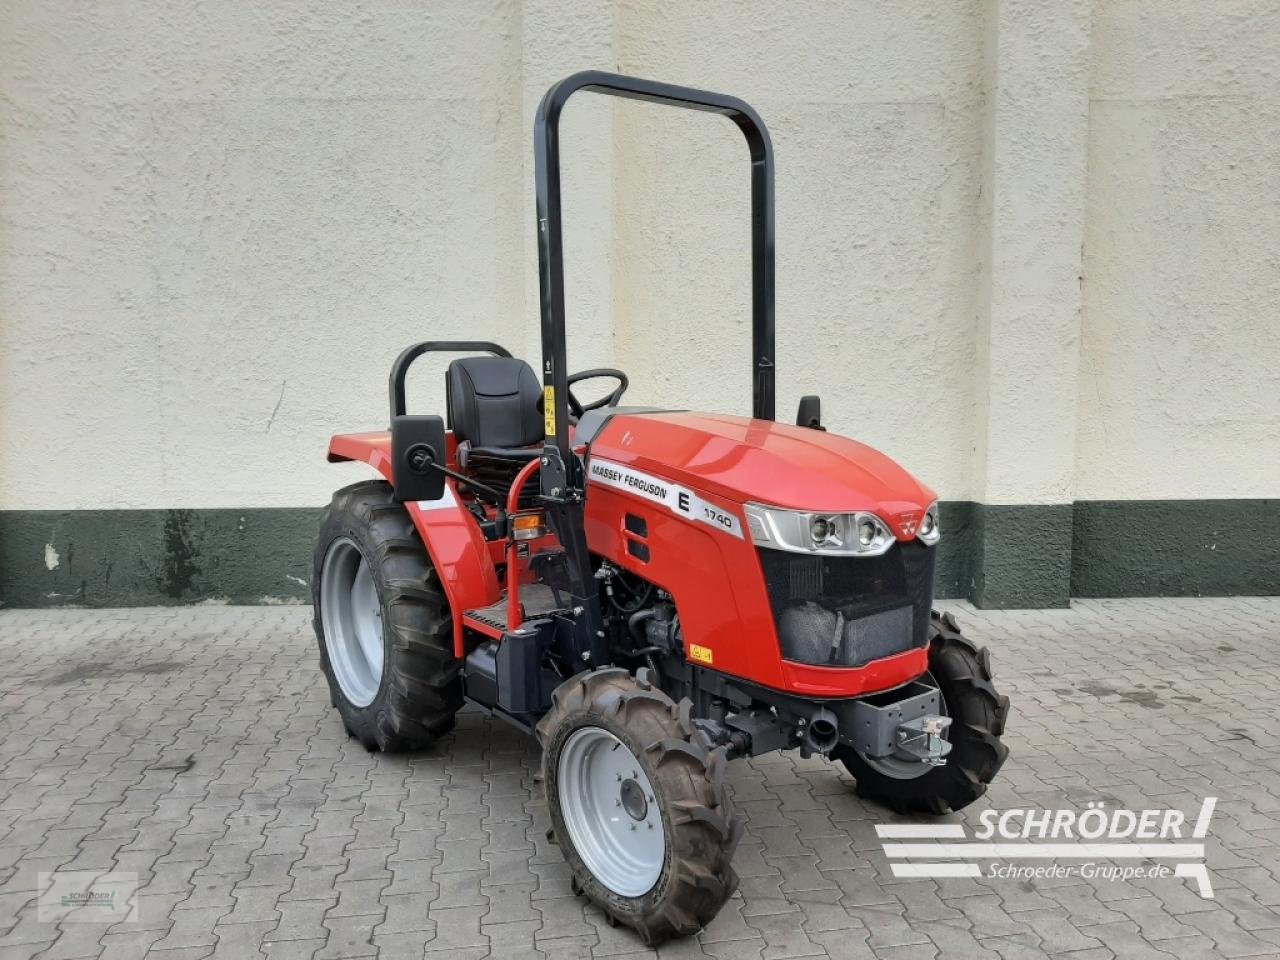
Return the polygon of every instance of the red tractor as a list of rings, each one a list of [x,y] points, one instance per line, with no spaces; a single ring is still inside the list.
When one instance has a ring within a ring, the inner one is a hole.
[[[536,111],[535,142],[543,356],[540,374],[493,342],[425,342],[401,352],[390,376],[390,431],[333,436],[329,461],[365,461],[383,477],[339,490],[324,515],[316,551],[313,591],[321,664],[347,731],[371,750],[420,749],[449,731],[462,704],[471,702],[538,738],[553,830],[580,892],[650,943],[697,931],[713,918],[737,885],[731,861],[742,827],[723,782],[728,760],[786,748],[843,762],[861,793],[900,810],[942,814],[980,797],[1006,757],[1002,734],[1009,702],[993,688],[989,657],[961,635],[951,617],[932,612],[934,559],[940,534],[935,494],[884,455],[822,428],[818,397],[803,398],[796,426],[775,422],[773,160],[767,129],[753,109],[734,97],[591,71],[553,85]],[[568,98],[580,89],[729,116],[746,137],[752,165],[753,417],[619,405],[629,379],[615,368],[567,372],[557,122]],[[405,412],[405,375],[416,357],[435,351],[471,354],[447,366],[447,419]],[[597,377],[615,382],[607,396],[584,404],[573,388]]]

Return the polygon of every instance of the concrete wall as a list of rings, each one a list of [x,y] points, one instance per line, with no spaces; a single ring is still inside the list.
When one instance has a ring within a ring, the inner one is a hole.
[[[945,589],[996,605],[1063,604],[1069,594],[1271,592],[1280,584],[1280,261],[1280,10],[1268,2],[1171,0],[979,0],[763,4],[507,0],[365,4],[10,1],[0,5],[0,600],[11,604],[301,597],[316,506],[363,469],[322,462],[329,432],[385,425],[385,372],[396,351],[416,338],[492,338],[537,357],[537,295],[530,118],[546,85],[577,68],[605,68],[732,92],[752,102],[771,124],[778,166],[779,413],[788,416],[801,393],[821,392],[828,424],[889,452],[939,490],[946,503]],[[749,410],[747,169],[739,133],[722,119],[582,96],[567,109],[563,137],[571,367],[617,364],[631,372],[634,399],[745,413]],[[423,409],[440,406],[442,364],[416,378],[411,398]]]

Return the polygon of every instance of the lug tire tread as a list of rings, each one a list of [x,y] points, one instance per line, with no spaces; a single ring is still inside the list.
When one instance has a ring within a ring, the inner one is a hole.
[[[963,635],[952,614],[933,611],[929,628],[930,670],[941,687],[952,722],[950,737],[953,747],[946,764],[914,779],[898,779],[879,772],[846,746],[837,749],[834,756],[842,761],[855,779],[858,796],[887,806],[900,813],[925,813],[941,815],[962,809],[983,795],[1008,756],[1008,747],[1001,741],[1010,708],[1008,697],[999,694],[994,686],[990,653]]]
[[[340,711],[345,729],[369,750],[392,752],[422,749],[450,731],[463,701],[460,665],[453,657],[451,612],[427,552],[404,506],[394,501],[391,488],[385,481],[377,480],[354,484],[336,492],[322,519],[313,572],[313,624],[319,647],[321,667],[329,683],[332,702]],[[320,614],[320,586],[324,557],[330,542],[338,536],[350,537],[365,555],[380,591],[386,655],[383,679],[372,703],[361,709],[345,699],[329,662]]]
[[[536,733],[543,750],[543,777],[555,832],[573,872],[573,885],[614,921],[632,927],[646,944],[653,946],[674,937],[692,935],[711,922],[739,883],[730,861],[743,829],[723,785],[724,747],[711,749],[692,725],[688,700],[677,704],[658,689],[644,668],[635,676],[623,668],[607,668],[581,674],[561,684],[553,694],[553,706],[537,725]],[[568,735],[586,722],[609,730],[623,739],[641,760],[654,787],[667,802],[666,819],[669,856],[666,868],[653,890],[636,898],[619,897],[594,878],[572,847],[560,807],[553,766]]]

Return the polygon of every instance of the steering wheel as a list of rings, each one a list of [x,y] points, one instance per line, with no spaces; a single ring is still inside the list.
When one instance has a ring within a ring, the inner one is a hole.
[[[571,412],[575,418],[580,418],[586,411],[616,406],[629,386],[629,382],[625,373],[620,370],[611,368],[595,368],[572,374],[567,378],[567,390],[566,400]],[[616,379],[619,384],[614,390],[598,400],[583,405],[575,396],[572,390],[573,385],[587,380],[606,377]]]

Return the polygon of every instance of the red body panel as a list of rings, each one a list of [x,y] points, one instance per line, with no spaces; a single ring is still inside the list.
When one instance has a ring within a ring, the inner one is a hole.
[[[900,540],[908,540],[935,494],[884,455],[857,442],[827,433],[778,423],[715,414],[665,413],[614,416],[591,442],[589,463],[618,464],[684,488],[719,516],[736,518],[738,532],[681,514],[637,492],[588,481],[585,525],[590,550],[668,590],[677,606],[687,646],[701,648],[694,664],[775,689],[810,697],[848,697],[896,687],[922,674],[927,669],[927,650],[911,650],[855,669],[810,666],[782,660],[764,578],[742,507],[749,502],[805,510],[838,512],[865,511],[879,515]],[[450,480],[451,503],[429,502],[406,504],[440,574],[454,611],[455,641],[461,651],[462,612],[489,605],[501,596],[493,545],[486,543]],[[386,432],[333,437],[329,458],[366,461],[390,480],[390,437]],[[645,519],[648,535],[642,538],[626,530],[624,519],[629,512]],[[627,540],[645,540],[651,558],[645,563],[627,551]]]
[[[885,456],[857,442],[819,431],[770,422],[710,414],[666,413],[614,417],[590,444],[590,461],[604,460],[657,476],[693,491],[703,502],[738,519],[742,536],[684,517],[644,496],[589,481],[586,513],[588,542],[593,550],[671,592],[687,643],[707,648],[711,660],[699,664],[779,690],[816,697],[849,696],[891,688],[918,677],[927,668],[927,650],[913,650],[857,668],[814,667],[781,659],[765,582],[742,508],[746,501],[808,510],[871,511],[882,517],[900,539],[910,539],[901,526],[905,519],[916,523],[935,495]],[[628,511],[647,520],[650,562],[641,562],[629,553],[624,518]]]
[[[937,496],[889,458],[858,442],[826,432],[779,423],[723,415],[680,412],[613,417],[591,444],[591,455],[607,458],[737,503],[751,502],[810,511],[870,511],[879,514],[900,538],[906,539],[900,526],[903,519],[917,519]]]
[[[331,438],[327,458],[330,462],[351,461],[366,462],[381,474],[390,483],[392,479],[391,460],[391,437],[388,431],[354,434],[336,435]]]

